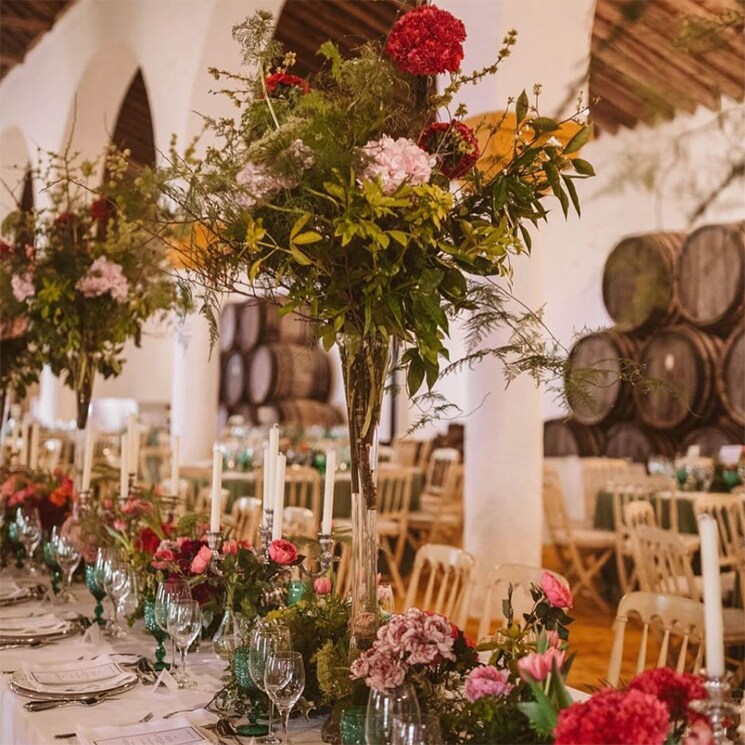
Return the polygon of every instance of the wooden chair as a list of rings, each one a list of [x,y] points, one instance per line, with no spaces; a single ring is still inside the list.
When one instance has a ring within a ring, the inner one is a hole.
[[[636,583],[636,574],[633,569],[630,574],[627,570],[627,560],[631,559],[633,554],[628,527],[625,520],[625,507],[638,502],[649,504],[653,494],[643,486],[632,484],[609,482],[607,486],[611,491],[614,525],[616,540],[615,554],[619,584],[623,594],[628,593]]]
[[[596,510],[597,495],[600,490],[605,488],[609,481],[622,480],[629,475],[629,464],[625,459],[600,457],[581,458],[583,488],[585,507],[585,521],[588,526],[592,524]]]
[[[464,468],[462,464],[456,464],[449,469],[447,479],[439,499],[428,504],[426,508],[409,512],[407,540],[415,550],[426,543],[449,543],[457,546],[462,542],[463,522],[463,500]]]
[[[717,521],[719,544],[720,567],[723,574],[722,580],[723,586],[733,584],[730,589],[734,589],[734,581],[735,574],[739,575],[741,591],[745,592],[745,504],[739,496],[735,495],[709,493],[696,496],[693,506],[697,517],[703,514],[709,514]]]
[[[243,496],[236,500],[232,506],[230,518],[226,522],[232,530],[232,539],[246,541],[254,546],[258,545],[258,533],[262,518],[262,501],[254,497]]]
[[[531,585],[540,585],[543,576],[547,571],[568,588],[569,581],[561,575],[543,568],[514,563],[503,563],[493,567],[487,576],[483,612],[480,620],[477,639],[481,640],[493,633],[496,621],[503,625],[506,619],[502,609],[502,601],[507,599],[509,587],[513,587],[512,604],[515,618],[521,619],[523,614],[529,612],[533,605],[533,601],[530,593]]]
[[[292,507],[302,507],[310,510],[314,517],[316,526],[315,534],[317,534],[320,521],[321,479],[319,472],[315,469],[310,467],[294,465],[286,469],[285,482],[285,505]]]
[[[416,467],[417,463],[417,453],[420,446],[424,444],[412,438],[400,438],[395,440],[393,446],[393,457],[392,462],[400,466]]]
[[[294,506],[284,507],[283,516],[283,526],[282,531],[283,535],[290,537],[302,537],[313,538],[318,535],[316,515],[309,509],[305,507]]]
[[[404,595],[405,590],[399,569],[406,542],[412,485],[413,472],[411,468],[388,466],[381,466],[378,470],[377,490],[378,500],[377,531],[381,550],[385,557],[392,580],[400,597]]]
[[[609,612],[610,608],[595,586],[595,580],[607,562],[613,557],[616,543],[615,532],[572,526],[567,515],[562,490],[555,470],[546,466],[544,470],[543,495],[544,511],[551,540],[563,567],[563,573],[569,581],[573,594],[585,593],[604,611]]]
[[[472,555],[462,549],[445,545],[427,544],[417,551],[405,599],[404,608],[417,607],[447,616],[457,625],[463,629],[467,620],[472,588],[472,578],[477,562]],[[423,597],[419,604],[420,583],[423,575],[428,575]]]
[[[659,652],[654,667],[668,666],[671,636],[680,637],[680,647],[677,658],[676,671],[683,672],[687,666],[691,672],[698,673],[701,667],[704,647],[704,603],[678,596],[641,591],[627,594],[621,600],[618,606],[614,627],[614,640],[608,667],[607,680],[611,686],[618,687],[623,660],[626,625],[631,615],[638,617],[642,625],[641,643],[637,655],[635,673],[643,671],[647,665],[649,632],[651,626],[655,631],[661,627],[662,635]],[[699,648],[689,664],[689,646],[691,642]]]

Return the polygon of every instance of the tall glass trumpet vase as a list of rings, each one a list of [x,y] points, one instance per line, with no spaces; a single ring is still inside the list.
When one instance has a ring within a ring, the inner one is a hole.
[[[352,509],[352,605],[350,621],[350,653],[353,658],[372,645],[381,622],[377,599],[378,550],[376,478],[378,435],[383,395],[390,361],[390,341],[379,336],[346,334],[337,338],[342,364],[349,429],[351,461]]]

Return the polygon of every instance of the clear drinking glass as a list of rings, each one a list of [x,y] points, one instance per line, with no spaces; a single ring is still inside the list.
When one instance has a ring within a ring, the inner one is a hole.
[[[62,602],[70,603],[74,603],[75,599],[71,592],[71,586],[73,574],[79,565],[82,557],[81,551],[78,547],[70,538],[60,535],[54,534],[51,542],[53,557],[64,573],[66,583],[64,591],[59,596]]]
[[[201,607],[197,601],[192,599],[172,599],[168,605],[167,632],[172,636],[180,653],[180,674],[177,682],[179,688],[189,688],[197,685],[189,676],[186,671],[186,656],[188,648],[197,637],[201,629],[202,621]]]
[[[127,636],[127,632],[118,625],[118,615],[121,604],[130,591],[131,581],[129,565],[117,557],[107,559],[104,566],[104,589],[110,597],[113,607],[113,618],[108,633],[111,637],[118,638]]]
[[[291,710],[301,696],[305,686],[305,672],[302,656],[299,652],[275,650],[271,652],[265,666],[264,681],[265,690],[273,703],[277,706],[282,719],[282,744],[287,745],[289,741],[288,734],[288,723]]]
[[[371,688],[368,700],[366,723],[366,737],[367,745],[393,745],[393,727],[395,719],[413,723],[421,721],[420,709],[413,687],[409,684],[405,684],[394,689],[382,691]]]
[[[291,651],[291,642],[289,628],[280,624],[259,622],[252,632],[249,650],[249,674],[254,683],[260,690],[267,692],[265,686],[265,671],[269,656],[274,652]],[[268,735],[260,740],[267,745],[275,745],[280,742],[274,735],[272,730],[274,703],[270,696],[271,703],[268,724]]]
[[[154,608],[154,617],[157,624],[164,632],[168,633],[168,611],[170,603],[175,600],[187,600],[192,599],[191,590],[187,581],[182,578],[174,577],[159,583],[156,593]],[[180,677],[174,639],[171,635],[172,666],[171,672],[178,683]]]
[[[420,719],[415,716],[413,720],[403,717],[396,717],[393,722],[391,745],[444,745],[439,720],[435,715],[429,715],[422,715]]]
[[[42,540],[42,529],[38,511],[35,507],[19,507],[16,512],[15,524],[18,538],[24,547],[27,559],[27,564],[28,572],[33,575],[38,575],[40,570],[33,557]]]

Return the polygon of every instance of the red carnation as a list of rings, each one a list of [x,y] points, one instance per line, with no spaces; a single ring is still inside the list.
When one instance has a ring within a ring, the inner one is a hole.
[[[635,677],[629,685],[629,690],[638,690],[653,695],[666,706],[672,719],[686,719],[689,715],[688,705],[694,700],[705,699],[708,695],[700,677],[689,673],[678,673],[669,668],[658,668],[644,671]]]
[[[410,11],[393,25],[386,47],[386,52],[393,62],[404,71],[414,75],[432,75],[447,72],[457,72],[463,57],[463,48],[462,44],[466,37],[465,25],[450,13],[431,5],[422,5]]]
[[[667,708],[653,696],[637,690],[629,691],[618,691],[605,688],[583,703],[577,703],[560,711],[557,725],[554,731],[555,745],[663,745],[667,736],[669,720]]]
[[[93,219],[100,222],[107,220],[110,210],[110,205],[108,199],[101,197],[90,204],[90,214]]]
[[[265,83],[268,96],[281,97],[288,94],[294,90],[299,90],[306,94],[310,91],[310,87],[307,81],[302,77],[295,75],[283,73],[275,73],[265,77]]]
[[[436,156],[441,172],[447,177],[453,179],[461,176],[474,166],[478,160],[480,153],[478,141],[472,129],[461,122],[452,121],[450,122],[434,122],[426,127],[419,139],[419,146],[427,152]]]
[[[13,247],[4,241],[0,240],[0,258],[8,257],[12,256],[15,252]]]
[[[150,528],[148,527],[142,529],[136,542],[136,548],[144,553],[155,554],[161,541],[160,537]]]

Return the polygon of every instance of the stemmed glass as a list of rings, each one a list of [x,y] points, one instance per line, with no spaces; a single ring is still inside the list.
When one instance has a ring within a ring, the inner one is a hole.
[[[28,563],[28,572],[33,575],[38,575],[40,571],[33,558],[35,552],[41,543],[42,537],[42,530],[38,510],[32,507],[18,507],[16,514],[15,522],[16,530],[16,535],[24,547]]]
[[[288,723],[291,710],[301,696],[305,686],[305,672],[302,656],[298,651],[271,651],[266,663],[264,677],[264,683],[265,689],[271,700],[277,707],[282,719],[282,745],[289,743],[288,734]]]
[[[51,544],[53,557],[64,573],[66,583],[64,591],[60,596],[61,602],[72,603],[76,601],[71,592],[72,576],[80,563],[82,556],[80,549],[69,537],[57,534],[53,536]]]
[[[414,689],[409,683],[390,690],[383,690],[371,689],[368,700],[367,712],[365,725],[366,733],[366,741],[368,745],[393,745],[394,720],[398,719],[410,723],[420,722],[421,718],[419,706]]]
[[[265,674],[266,668],[270,655],[275,652],[291,651],[291,642],[289,628],[280,624],[259,622],[252,632],[249,651],[249,674],[255,685],[262,691],[266,693]],[[268,724],[268,734],[260,740],[267,745],[277,745],[280,741],[274,735],[272,729],[274,709],[274,702],[270,695],[270,708]]]
[[[436,716],[430,714],[410,719],[406,717],[396,717],[393,722],[391,745],[443,745],[443,740],[439,720]]]
[[[173,577],[165,581],[160,582],[157,589],[154,606],[154,618],[157,625],[170,636],[168,629],[168,612],[170,603],[176,600],[188,600],[192,599],[190,586],[184,578]],[[171,673],[178,683],[180,674],[177,668],[177,659],[174,639],[171,635],[172,666]]]
[[[104,567],[104,588],[112,601],[113,609],[113,617],[110,628],[108,630],[109,635],[115,638],[121,638],[127,636],[127,632],[118,625],[118,616],[120,605],[129,593],[131,584],[129,565],[116,556],[106,561]]]
[[[187,688],[196,686],[195,682],[186,674],[186,658],[187,650],[197,637],[201,629],[202,621],[201,607],[197,601],[192,599],[175,599],[170,601],[168,605],[167,630],[174,640],[180,652],[181,663],[180,668],[180,674],[177,682],[179,688]]]

